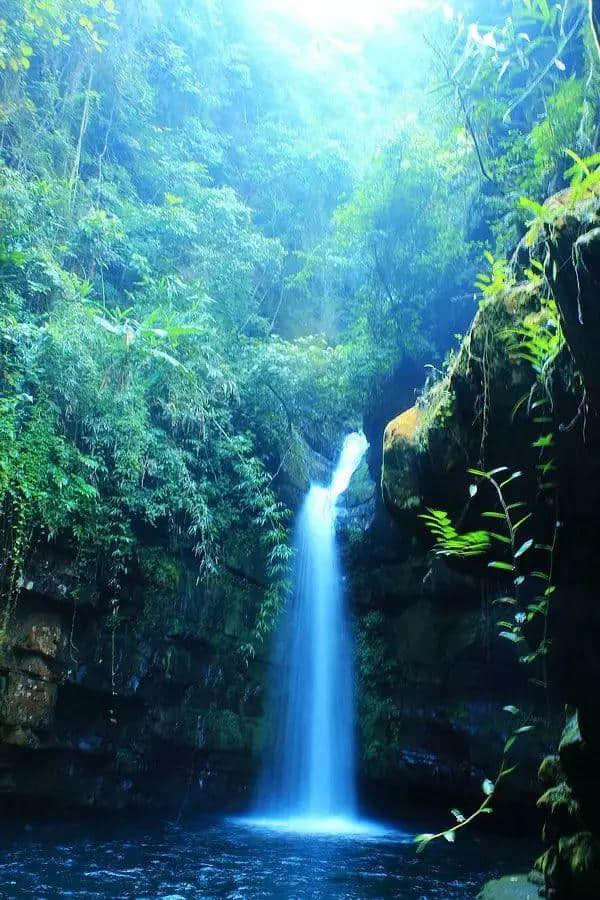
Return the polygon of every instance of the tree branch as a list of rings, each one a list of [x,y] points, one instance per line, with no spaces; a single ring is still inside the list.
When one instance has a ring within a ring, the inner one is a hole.
[[[482,175],[491,183],[497,185],[493,177],[492,177],[486,167],[467,104],[463,93],[460,84],[454,76],[450,67],[446,59],[438,48],[429,40],[427,36],[424,36],[425,42],[434,52],[442,64],[446,72],[450,84],[454,87],[458,101],[464,116],[467,129],[472,139]]]
[[[541,82],[556,63],[556,61],[562,54],[567,45],[583,23],[585,15],[583,11],[571,29],[566,35],[560,44],[555,54],[553,54],[550,60],[540,73],[529,86],[509,107],[504,115],[503,119],[505,122],[509,121],[511,115],[514,110],[524,102]],[[590,7],[593,15],[592,3],[598,10],[598,0],[590,0]]]

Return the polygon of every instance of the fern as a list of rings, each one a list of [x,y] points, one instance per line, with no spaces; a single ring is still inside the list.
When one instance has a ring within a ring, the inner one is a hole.
[[[496,259],[490,251],[486,249],[484,256],[489,265],[489,273],[478,273],[475,283],[475,287],[480,291],[485,300],[492,299],[509,286],[510,282],[508,271],[507,259]]]
[[[491,539],[489,534],[486,530],[481,530],[463,533],[459,533],[452,523],[447,513],[441,510],[429,509],[427,513],[420,515],[437,541],[434,549],[437,554],[441,556],[474,557],[485,553],[490,549]]]

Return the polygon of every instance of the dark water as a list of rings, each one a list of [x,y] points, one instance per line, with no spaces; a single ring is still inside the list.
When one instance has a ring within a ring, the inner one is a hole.
[[[351,898],[355,900],[402,898],[409,900],[467,900],[476,896],[483,883],[490,877],[525,868],[533,856],[531,848],[493,838],[476,839],[472,835],[451,846],[443,842],[418,856],[404,834],[364,837],[303,836],[250,828],[231,822],[203,821],[195,825],[146,827],[130,824],[48,826],[19,827],[0,833],[0,896],[42,898],[70,897],[135,898],[245,898]]]

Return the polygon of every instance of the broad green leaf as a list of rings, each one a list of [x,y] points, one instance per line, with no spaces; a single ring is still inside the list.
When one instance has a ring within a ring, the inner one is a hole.
[[[483,792],[486,796],[490,796],[494,792],[495,786],[493,782],[489,779],[485,779],[482,785]]]
[[[515,558],[518,558],[525,554],[533,545],[534,542],[533,539],[529,539],[523,543],[518,550],[514,553]]]
[[[512,572],[516,571],[514,565],[505,562],[499,561],[492,561],[488,563],[488,567],[504,571]]]

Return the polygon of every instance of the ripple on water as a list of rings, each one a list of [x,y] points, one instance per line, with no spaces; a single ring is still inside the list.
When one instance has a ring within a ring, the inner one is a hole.
[[[470,835],[454,846],[433,846],[418,857],[409,842],[411,833],[425,829],[376,828],[306,831],[269,823],[249,824],[248,819],[222,822],[201,822],[193,826],[173,828],[157,826],[154,830],[130,824],[97,826],[79,823],[61,828],[37,826],[26,832],[0,831],[0,897],[91,898],[185,900],[269,900],[397,900],[472,900],[486,879],[524,867],[535,854],[535,848],[489,839],[478,842]]]

